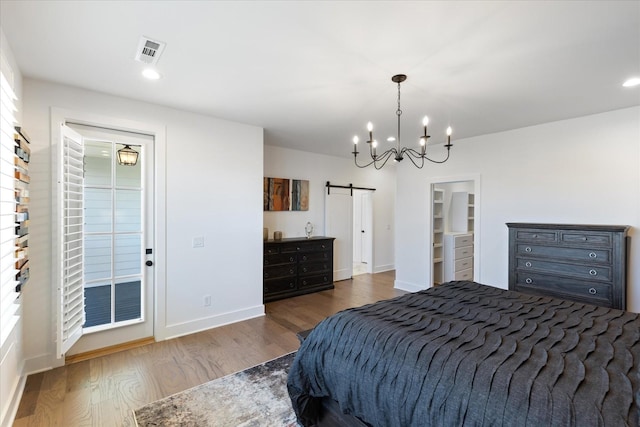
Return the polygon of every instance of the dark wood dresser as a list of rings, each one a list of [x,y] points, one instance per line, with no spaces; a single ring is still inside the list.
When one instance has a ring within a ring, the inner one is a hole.
[[[586,225],[507,223],[509,231],[509,289],[522,292],[557,297],[602,306],[626,310],[627,251],[629,226],[607,225]]]
[[[333,281],[333,237],[313,237],[309,238],[289,238],[276,241],[264,241],[263,270],[263,301],[267,302],[283,298],[334,288]]]

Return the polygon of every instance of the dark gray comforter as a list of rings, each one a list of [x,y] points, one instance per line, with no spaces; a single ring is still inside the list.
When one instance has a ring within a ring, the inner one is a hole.
[[[302,344],[289,373],[288,387],[294,409],[303,425],[311,425],[316,421],[320,397],[327,396],[339,402],[342,410],[376,426],[608,426],[640,426],[640,314],[503,290],[471,282],[452,282],[434,288],[338,313],[322,321]]]

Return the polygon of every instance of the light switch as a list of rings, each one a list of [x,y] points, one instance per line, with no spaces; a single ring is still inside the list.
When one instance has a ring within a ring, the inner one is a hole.
[[[193,237],[193,248],[197,248],[204,247],[204,238],[203,236]]]

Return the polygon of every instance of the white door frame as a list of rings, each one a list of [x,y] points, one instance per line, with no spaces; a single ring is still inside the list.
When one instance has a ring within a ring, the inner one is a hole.
[[[429,226],[428,233],[425,239],[428,243],[427,248],[427,258],[429,262],[425,263],[427,270],[426,274],[428,287],[433,287],[433,225],[432,199],[434,187],[443,184],[467,181],[473,182],[475,199],[474,200],[475,209],[474,210],[474,281],[481,281],[480,259],[481,247],[481,185],[481,174],[470,174],[468,175],[459,175],[440,177],[432,177],[427,180],[426,185],[428,194],[426,207],[427,217],[429,220]]]
[[[51,107],[51,136],[52,152],[56,154],[60,138],[60,129],[59,124],[67,121],[86,125],[147,134],[154,136],[154,153],[153,174],[155,180],[154,203],[153,209],[154,225],[153,235],[154,265],[153,283],[148,284],[153,287],[154,300],[153,305],[153,334],[156,340],[164,340],[166,326],[164,321],[166,317],[165,307],[166,293],[166,174],[164,166],[166,162],[166,127],[162,124],[136,121],[75,110]],[[54,158],[52,164],[52,224],[57,224],[56,218],[60,211],[56,201],[57,187],[57,177],[60,159]],[[53,359],[51,364],[55,367],[64,365],[64,358],[56,357],[56,352],[52,351]],[[53,227],[52,232],[52,247],[57,247],[58,237],[58,230]],[[52,262],[52,278],[60,277],[59,266]],[[57,316],[59,310],[56,299],[52,298],[52,313]],[[52,334],[55,344],[56,332],[53,327]],[[56,279],[51,281],[56,284]]]

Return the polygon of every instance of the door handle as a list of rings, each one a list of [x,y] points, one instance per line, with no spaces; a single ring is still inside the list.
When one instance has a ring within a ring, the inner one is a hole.
[[[365,233],[365,230],[361,230],[361,233]]]
[[[149,260],[148,260],[144,263],[148,266],[152,266],[153,265],[153,261]]]

